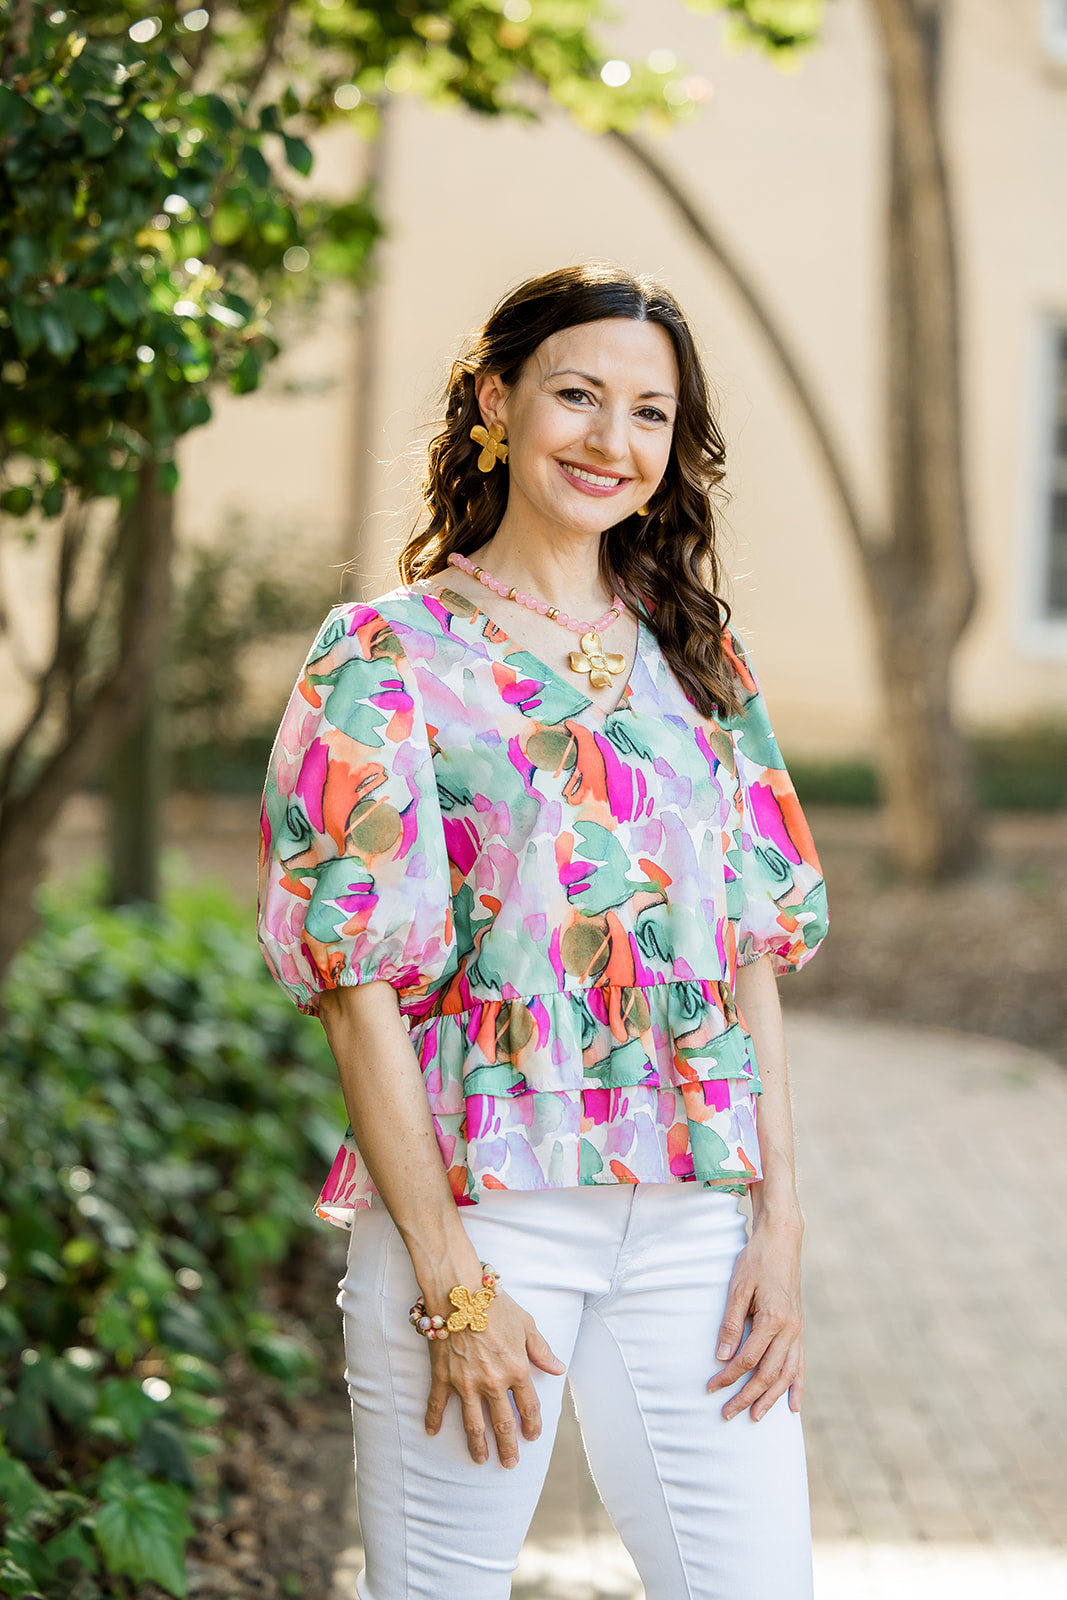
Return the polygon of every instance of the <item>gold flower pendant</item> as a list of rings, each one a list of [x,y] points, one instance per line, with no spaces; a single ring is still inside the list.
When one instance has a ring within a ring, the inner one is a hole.
[[[605,652],[599,634],[593,630],[581,635],[580,650],[570,652],[569,664],[572,671],[589,674],[590,686],[595,689],[611,687],[614,676],[622,672],[626,665],[624,657],[620,654]]]

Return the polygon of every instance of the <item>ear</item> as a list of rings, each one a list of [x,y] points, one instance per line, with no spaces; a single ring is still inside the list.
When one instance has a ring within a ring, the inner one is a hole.
[[[506,419],[506,403],[508,391],[499,374],[484,374],[476,381],[475,394],[484,424],[488,426],[495,422],[503,423]]]

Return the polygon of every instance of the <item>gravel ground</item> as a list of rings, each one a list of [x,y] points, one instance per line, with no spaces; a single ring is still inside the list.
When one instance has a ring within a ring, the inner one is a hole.
[[[823,1011],[854,1019],[894,1021],[998,1036],[1047,1051],[1067,1066],[1067,814],[998,813],[988,819],[984,855],[967,879],[933,889],[891,881],[881,850],[879,817],[873,812],[812,808],[808,814],[827,878],[832,929],[823,948],[804,970],[781,983],[782,997],[791,1007]]]

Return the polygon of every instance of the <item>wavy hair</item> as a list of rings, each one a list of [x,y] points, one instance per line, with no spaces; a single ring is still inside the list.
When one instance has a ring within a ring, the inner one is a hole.
[[[590,263],[557,270],[525,281],[502,300],[452,369],[446,391],[443,429],[430,441],[423,493],[430,520],[414,530],[400,554],[397,568],[404,584],[444,572],[453,551],[470,556],[492,538],[504,514],[508,493],[507,470],[483,474],[475,468],[479,447],[470,439],[471,428],[482,421],[475,388],[482,375],[497,374],[508,387],[516,382],[527,359],[547,337],[563,329],[612,318],[657,322],[671,338],[679,371],[679,401],[668,465],[644,518],[633,514],[604,531],[599,551],[600,574],[610,593],[614,589],[635,609],[643,602],[648,621],[670,666],[692,703],[703,716],[732,716],[741,708],[738,684],[723,638],[731,608],[716,592],[721,580],[712,492],[724,476],[725,446],[712,412],[706,381],[693,337],[678,303],[661,284],[605,264]]]

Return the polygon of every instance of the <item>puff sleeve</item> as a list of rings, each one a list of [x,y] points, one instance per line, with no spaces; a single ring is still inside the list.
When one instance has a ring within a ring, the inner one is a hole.
[[[741,711],[730,722],[738,778],[739,848],[734,854],[736,904],[739,908],[737,932],[737,965],[746,965],[769,953],[776,976],[801,968],[810,958],[826,936],[828,917],[824,879],[813,840],[772,730],[764,700],[743,647],[735,634],[727,633],[723,639],[741,685],[744,699]]]
[[[328,613],[285,710],[269,763],[262,800],[258,892],[258,937],[268,968],[304,1013],[316,1014],[321,991],[383,978],[406,995],[422,995],[449,974],[456,957],[447,858],[428,731],[413,670],[399,638],[375,609],[350,603]]]

